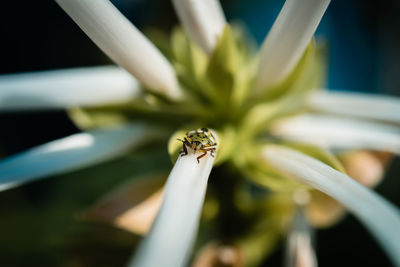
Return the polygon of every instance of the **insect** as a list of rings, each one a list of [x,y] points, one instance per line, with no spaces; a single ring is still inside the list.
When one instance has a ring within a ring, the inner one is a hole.
[[[213,158],[216,150],[217,143],[215,142],[215,138],[211,132],[211,131],[206,128],[202,128],[187,132],[183,140],[176,138],[183,143],[183,149],[180,155],[184,156],[188,154],[187,146],[194,150],[194,152],[198,151],[204,153],[196,158],[199,164],[200,163],[200,159],[206,155],[209,150],[210,154]]]

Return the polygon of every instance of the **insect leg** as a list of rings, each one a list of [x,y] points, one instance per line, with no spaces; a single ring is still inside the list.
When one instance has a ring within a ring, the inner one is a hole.
[[[200,163],[199,159],[200,161],[200,158],[204,157],[207,153],[207,151],[205,151],[204,154],[201,155],[197,157],[198,164],[199,163]]]
[[[214,156],[214,154],[213,154],[215,151],[215,149],[211,149],[210,152],[210,154],[213,158]]]
[[[186,142],[183,142],[182,147],[183,145],[183,151],[181,151],[180,156],[184,156],[188,154],[188,152],[186,146]]]

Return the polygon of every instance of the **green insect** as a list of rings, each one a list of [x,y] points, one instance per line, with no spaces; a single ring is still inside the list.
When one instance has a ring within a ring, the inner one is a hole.
[[[211,156],[214,157],[214,153],[216,150],[217,142],[216,144],[215,138],[211,132],[211,131],[205,128],[201,128],[196,130],[190,131],[186,133],[186,137],[182,140],[178,138],[176,139],[183,143],[183,149],[180,155],[184,156],[188,154],[187,146],[194,150],[194,152],[198,151],[204,153],[196,158],[199,164],[200,162],[200,158],[204,157],[209,150]]]

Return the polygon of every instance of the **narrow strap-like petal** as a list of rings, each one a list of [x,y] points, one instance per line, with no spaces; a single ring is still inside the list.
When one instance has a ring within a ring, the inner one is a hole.
[[[263,155],[271,165],[291,175],[301,181],[329,195],[337,200],[356,216],[357,216],[376,238],[395,264],[400,265],[400,214],[398,209],[374,192],[358,183],[353,179],[342,173],[317,160],[296,151],[287,148],[276,146],[271,146],[264,149]]]
[[[325,90],[313,93],[309,99],[308,106],[315,110],[327,113],[373,119],[396,123],[400,123],[400,97],[362,93],[339,91],[331,91]]]
[[[192,40],[198,44],[206,53],[210,54],[214,49],[217,42],[217,38],[221,35],[226,22],[221,6],[218,0],[173,0],[174,7],[185,30]]]
[[[124,68],[133,75],[144,85],[155,92],[160,93],[172,98],[180,98],[182,93],[179,87],[176,79],[174,70],[167,60],[147,38],[133,25],[107,0],[55,0],[64,10],[78,25],[111,59]]]
[[[50,71],[42,71],[18,74],[0,75],[0,111],[9,111],[39,109],[60,109],[75,106],[89,106],[106,104],[121,103],[129,101],[141,94],[138,82],[128,73],[123,69],[113,66],[105,66],[103,67],[93,67],[69,69]]]
[[[270,31],[264,41],[261,48],[259,69],[256,84],[256,90],[260,91],[265,88],[277,84],[285,78],[295,66],[303,54],[313,35],[331,0],[286,0],[284,5]]]
[[[272,127],[271,132],[273,135],[284,138],[289,140],[305,142],[322,146],[334,149],[362,149],[383,150],[396,153],[400,153],[400,127],[381,123],[323,115],[315,115],[307,114],[280,121]]]
[[[149,233],[140,244],[135,256],[129,266],[140,267],[167,266],[181,267],[186,265],[189,258],[199,223],[199,219],[203,204],[208,180],[214,161],[214,157],[208,155],[200,159],[200,163],[198,163],[196,158],[202,154],[189,151],[188,155],[179,157],[168,178],[164,194],[164,199],[160,211],[155,220]]]
[[[2,190],[22,184],[26,182],[53,175],[75,170],[106,161],[120,155],[133,147],[147,137],[145,128],[140,125],[127,125],[117,127],[107,128],[86,133],[79,133],[38,146],[27,151],[15,155],[0,161],[0,190]]]
[[[299,207],[293,221],[287,237],[286,258],[286,267],[318,267],[317,260],[312,238],[312,230],[310,225],[308,224],[307,219],[301,207]]]

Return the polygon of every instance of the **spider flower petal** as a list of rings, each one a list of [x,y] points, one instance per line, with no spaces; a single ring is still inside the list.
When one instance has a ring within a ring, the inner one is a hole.
[[[385,121],[395,123],[400,123],[400,98],[392,96],[388,96],[371,94],[350,92],[330,91],[324,90],[326,91],[318,91],[312,94],[308,104],[312,109],[326,113],[365,118]]]
[[[329,195],[339,201],[363,223],[375,237],[396,265],[400,265],[400,230],[400,213],[397,208],[374,192],[358,183],[353,179],[342,173],[315,159],[293,150],[286,148],[275,146],[269,146],[263,151],[263,155],[268,161],[272,165],[278,169],[319,190]]]
[[[287,240],[286,257],[286,266],[293,267],[301,267],[305,266],[310,267],[318,267],[316,255],[312,238],[312,229],[308,223],[303,211],[300,207],[295,216],[290,230],[288,234]]]
[[[220,4],[218,0],[173,0],[174,7],[185,30],[192,40],[196,42],[206,53],[211,54],[213,51],[216,45],[218,37],[222,34],[226,21]]]
[[[109,160],[123,153],[132,148],[146,137],[146,133],[145,128],[139,125],[125,125],[117,127],[106,128],[86,133],[79,133],[38,146],[29,150],[4,159],[0,163],[0,190],[4,190],[30,181],[86,167]]]
[[[260,53],[260,61],[256,84],[256,90],[261,91],[267,87],[272,86],[280,82],[286,77],[299,61],[311,39],[322,17],[331,0],[286,0],[284,5],[262,45]]]
[[[0,75],[0,111],[7,111],[39,109],[60,109],[75,106],[90,106],[111,103],[121,103],[129,101],[138,96],[140,92],[138,83],[131,75],[122,69],[114,66],[105,66],[101,67],[94,67],[34,72],[18,74]]]
[[[201,159],[199,164],[196,158],[201,154],[189,152],[189,154],[178,158],[168,178],[165,189],[163,202],[161,208],[149,233],[140,244],[135,256],[132,260],[129,266],[147,267],[154,266],[185,266],[189,258],[194,241],[198,225],[207,186],[207,182],[214,162],[214,158],[208,155]]]
[[[166,173],[156,171],[156,172],[133,178],[114,189],[110,193],[103,197],[93,206],[81,214],[81,218],[89,221],[107,223],[138,235],[145,235],[149,230],[161,206],[163,195],[163,188],[166,178]]]
[[[280,121],[272,128],[271,133],[276,136],[291,140],[304,142],[323,146],[334,149],[362,149],[383,150],[395,153],[400,153],[400,127],[381,123],[323,115],[312,115],[302,115],[292,118]]]
[[[99,0],[95,1],[87,0],[55,0],[64,10],[78,25],[111,59],[124,68],[139,80],[145,86],[149,89],[175,99],[181,97],[182,93],[177,82],[174,70],[167,60],[153,44],[112,5],[110,1],[106,0]]]

